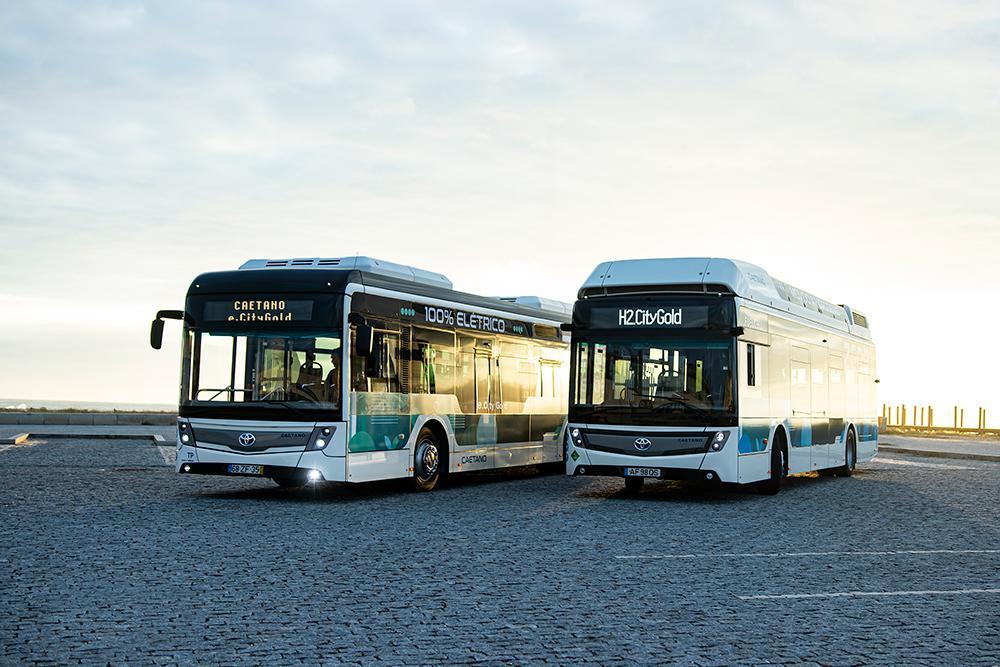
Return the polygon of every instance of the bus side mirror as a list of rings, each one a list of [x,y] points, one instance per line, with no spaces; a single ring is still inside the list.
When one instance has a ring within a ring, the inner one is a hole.
[[[162,319],[156,319],[151,322],[150,339],[150,344],[152,348],[157,350],[161,349],[163,336],[164,322]]]
[[[355,344],[355,350],[356,354],[364,358],[370,358],[372,355],[374,332],[372,327],[367,324],[361,324],[356,327]]]
[[[572,333],[573,329],[572,323],[568,322],[564,322],[560,324],[560,331],[567,333]]]
[[[162,310],[157,312],[156,318],[151,322],[150,339],[150,344],[153,349],[161,350],[164,325],[164,319],[168,319],[185,320],[187,317],[184,311],[170,310]]]

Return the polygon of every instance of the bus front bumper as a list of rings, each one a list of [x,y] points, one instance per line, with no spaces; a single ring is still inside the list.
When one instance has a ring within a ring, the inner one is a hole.
[[[735,429],[724,429],[730,432],[727,444],[719,451],[709,451],[652,456],[638,456],[587,448],[582,438],[574,438],[568,429],[566,444],[566,474],[570,476],[646,476],[644,471],[655,471],[649,477],[671,480],[707,481],[729,483],[738,483],[738,462],[735,448],[736,434]],[[586,426],[577,427],[571,424],[569,429],[578,428],[586,436]],[[656,433],[669,436],[673,432],[661,431]],[[636,438],[642,433],[635,433]],[[715,429],[713,433],[723,429]],[[711,435],[706,431],[706,437]],[[573,441],[579,439],[579,443]]]
[[[175,471],[181,474],[190,474],[269,478],[302,478],[311,481],[346,481],[346,461],[344,457],[329,456],[320,451],[295,452],[249,456],[209,449],[184,446],[178,450]]]
[[[577,466],[573,474],[575,476],[600,476],[623,477],[627,476],[625,472],[627,468],[636,468],[649,471],[656,471],[656,475],[649,475],[655,479],[686,481],[720,481],[718,473],[714,470],[700,469],[641,466]]]

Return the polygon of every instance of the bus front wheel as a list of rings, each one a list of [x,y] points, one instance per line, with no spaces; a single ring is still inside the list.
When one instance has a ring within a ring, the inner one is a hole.
[[[624,494],[631,496],[638,495],[644,484],[645,479],[641,477],[624,477]]]
[[[420,491],[429,491],[434,489],[440,480],[443,472],[442,467],[447,465],[447,460],[434,434],[430,429],[423,428],[418,435],[414,456],[414,467],[412,481],[414,489]]]
[[[758,491],[763,494],[768,495],[775,495],[780,491],[782,480],[785,474],[786,465],[784,439],[782,438],[775,438],[772,444],[770,464],[770,475],[768,479],[758,484]]]
[[[304,477],[300,476],[278,476],[272,477],[272,481],[282,488],[299,488],[305,485],[306,481]]]
[[[849,430],[847,436],[844,465],[836,469],[835,472],[838,476],[847,477],[852,476],[856,463],[857,440],[854,430]]]

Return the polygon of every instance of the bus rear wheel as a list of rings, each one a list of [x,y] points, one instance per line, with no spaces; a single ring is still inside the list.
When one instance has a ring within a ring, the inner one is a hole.
[[[424,428],[419,432],[415,447],[413,476],[411,480],[414,489],[418,491],[431,491],[438,485],[443,473],[443,469],[447,464],[446,454],[442,450],[435,435],[430,429]]]

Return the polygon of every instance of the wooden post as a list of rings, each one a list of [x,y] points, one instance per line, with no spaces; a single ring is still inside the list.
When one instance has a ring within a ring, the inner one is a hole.
[[[925,424],[925,411],[924,407],[920,407],[920,426],[924,426]]]
[[[898,426],[903,425],[901,424],[900,411],[900,407],[898,404],[896,407],[896,415],[895,424]]]
[[[958,406],[954,406],[954,418],[953,425],[954,423],[954,428],[959,428],[958,413]]]
[[[960,414],[959,428],[964,428],[964,408],[960,408]]]
[[[907,423],[907,408],[904,404],[904,406],[902,406],[902,417],[900,425],[905,427]]]
[[[929,428],[934,428],[934,417],[933,406],[928,405],[927,409],[928,413],[928,422],[927,424]]]

